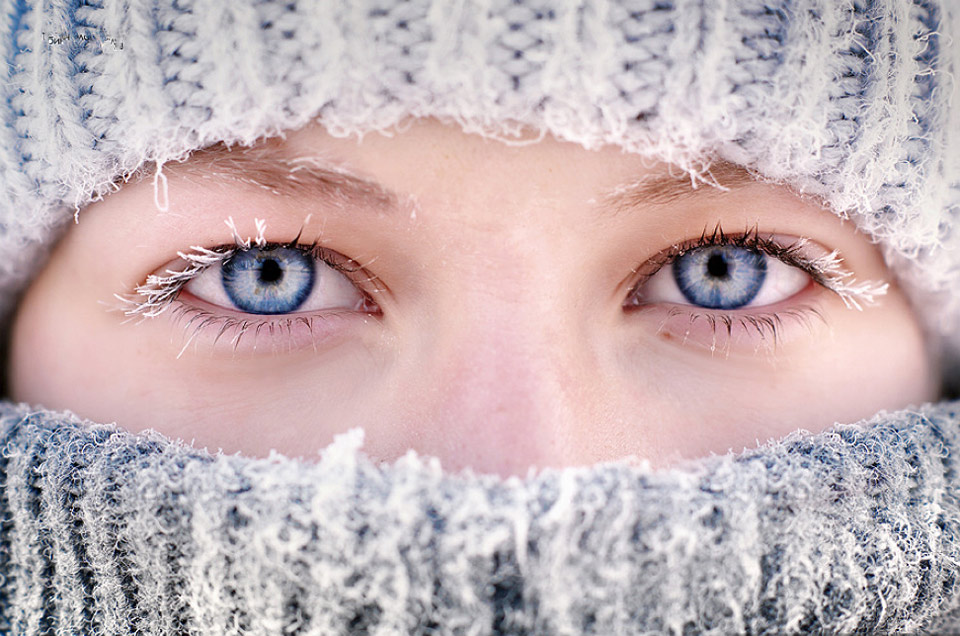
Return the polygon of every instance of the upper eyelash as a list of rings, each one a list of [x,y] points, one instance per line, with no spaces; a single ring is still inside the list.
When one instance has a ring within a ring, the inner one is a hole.
[[[642,274],[640,280],[632,287],[629,297],[633,298],[646,281],[661,269],[688,253],[701,248],[713,246],[733,246],[751,250],[765,254],[804,271],[817,283],[838,295],[847,307],[862,310],[865,305],[875,304],[878,296],[886,295],[890,284],[884,281],[856,281],[853,273],[843,267],[843,259],[838,250],[813,258],[803,254],[803,248],[811,242],[806,238],[800,238],[791,244],[785,246],[761,234],[756,225],[740,234],[727,235],[718,223],[710,233],[705,229],[699,238],[676,245],[660,253],[636,268],[633,272]]]
[[[200,246],[193,246],[190,252],[177,252],[178,256],[188,263],[182,270],[166,270],[164,274],[149,274],[145,282],[136,286],[132,292],[123,295],[117,294],[113,295],[123,304],[121,308],[124,314],[131,317],[136,316],[147,318],[158,316],[164,312],[186,284],[210,266],[223,262],[236,253],[237,248],[219,249],[211,249]]]
[[[126,316],[156,317],[164,312],[188,282],[213,265],[224,263],[239,252],[251,249],[290,248],[310,253],[312,257],[323,262],[335,270],[349,275],[363,269],[361,265],[326,248],[320,246],[318,240],[310,244],[300,244],[302,230],[291,241],[284,243],[270,243],[265,238],[265,220],[255,219],[256,237],[241,238],[231,216],[225,222],[233,233],[234,245],[211,248],[192,246],[190,252],[177,252],[178,257],[186,262],[187,266],[179,270],[167,270],[162,274],[151,274],[131,292],[125,295],[113,295],[124,304],[120,307]],[[378,278],[371,276],[363,282],[378,282]]]

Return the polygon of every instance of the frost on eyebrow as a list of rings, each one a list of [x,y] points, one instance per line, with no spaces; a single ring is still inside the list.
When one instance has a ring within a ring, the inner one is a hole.
[[[239,250],[246,250],[252,247],[263,248],[267,243],[265,236],[266,228],[266,219],[254,219],[256,235],[243,238],[232,217],[228,217],[224,222],[230,230],[235,244],[235,248],[224,250],[213,250],[200,246],[191,246],[189,252],[177,252],[177,256],[187,264],[181,269],[174,270],[168,269],[162,274],[150,274],[144,283],[137,285],[130,294],[113,294],[122,304],[120,308],[126,316],[148,318],[156,317],[164,312],[185,284],[209,267],[223,262],[232,256]]]
[[[362,202],[365,206],[383,210],[404,207],[407,201],[378,183],[353,173],[319,151],[304,155],[292,154],[279,141],[272,139],[255,146],[232,149],[221,143],[194,152],[185,160],[174,165],[171,169],[189,178],[242,184],[278,196],[321,199],[327,203],[343,207]]]
[[[718,194],[735,188],[762,181],[762,178],[740,165],[725,161],[715,161],[706,165],[700,170],[682,170],[671,164],[667,165],[665,174],[661,173],[651,174],[616,186],[600,198],[600,203],[615,214],[643,205],[669,205],[698,194]],[[702,184],[710,187],[707,189],[699,189]]]
[[[198,185],[235,184],[271,195],[321,201],[328,206],[344,209],[361,207],[382,212],[401,209],[415,217],[417,204],[413,195],[396,193],[374,180],[354,173],[320,150],[300,154],[284,146],[283,139],[271,138],[250,146],[230,147],[222,142],[191,152],[184,157],[163,162],[147,162],[131,174],[116,177],[112,186],[114,190],[120,189],[123,183],[136,182],[153,179],[154,203],[160,213],[168,211],[171,203],[168,183],[170,175]]]

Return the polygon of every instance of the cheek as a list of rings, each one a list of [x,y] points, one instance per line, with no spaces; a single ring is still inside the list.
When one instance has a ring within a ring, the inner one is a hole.
[[[784,356],[759,363],[749,374],[750,379],[729,383],[705,380],[713,389],[722,431],[717,433],[748,447],[771,438],[780,438],[795,430],[801,429],[816,433],[838,423],[850,423],[869,418],[881,410],[895,410],[933,400],[938,397],[939,379],[925,346],[923,335],[903,297],[895,291],[883,300],[883,304],[860,311],[845,309],[834,313],[829,325],[803,347]]]
[[[852,421],[870,416],[880,410],[891,410],[935,400],[939,397],[940,378],[934,357],[929,353],[920,328],[902,294],[896,291],[884,299],[882,306],[869,309],[860,316],[855,311],[848,312],[839,319],[835,335],[819,355],[821,362],[818,382],[811,381],[811,385],[823,387],[823,394],[832,395],[839,421]]]
[[[800,429],[816,433],[836,423],[851,423],[870,417],[882,410],[894,410],[938,399],[939,376],[926,349],[922,333],[903,297],[894,291],[880,305],[861,312],[846,309],[832,313],[830,321],[790,346],[742,360],[725,359],[721,356],[677,354],[663,357],[664,365],[658,369],[661,402],[675,428],[662,432],[668,457],[697,457],[714,452],[739,451]]]
[[[70,409],[82,414],[103,401],[104,393],[123,393],[125,383],[130,377],[130,359],[112,338],[104,338],[101,325],[105,311],[105,306],[90,300],[90,292],[79,277],[73,275],[63,267],[63,260],[57,253],[46,268],[30,287],[18,307],[11,333],[11,347],[7,370],[11,395],[15,399],[55,409]]]
[[[238,355],[201,348],[187,350],[178,358],[187,332],[162,319],[126,322],[123,315],[94,300],[104,293],[83,288],[55,259],[34,283],[20,304],[13,329],[8,374],[12,398],[56,410],[68,410],[94,421],[117,424],[134,432],[151,429],[213,451],[240,452],[250,456],[266,456],[273,447],[288,455],[309,457],[330,443],[335,435],[361,423],[389,420],[369,414],[376,401],[377,368],[366,339],[359,337],[325,349],[320,356],[311,348],[281,355]],[[371,431],[374,451],[377,441],[389,439],[389,431]]]

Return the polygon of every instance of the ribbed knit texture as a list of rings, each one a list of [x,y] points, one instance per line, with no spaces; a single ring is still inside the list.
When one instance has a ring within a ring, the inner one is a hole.
[[[43,634],[265,634],[725,634],[960,632],[960,483],[956,458],[960,452],[960,403],[882,415],[863,426],[845,426],[814,436],[796,435],[756,451],[702,460],[679,469],[655,472],[625,462],[545,472],[525,480],[450,474],[411,455],[390,466],[376,467],[356,451],[361,437],[353,432],[328,447],[318,463],[208,455],[155,435],[139,436],[57,414],[4,404],[0,408],[0,631],[27,636]]]
[[[317,2],[150,0],[98,2],[3,0],[0,33],[6,33],[0,149],[0,189],[7,195],[0,209],[0,316],[33,274],[44,249],[78,207],[111,190],[116,179],[151,160],[164,162],[218,141],[243,144],[301,126],[317,117],[334,135],[385,129],[410,116],[431,116],[459,122],[466,130],[507,139],[522,125],[591,147],[606,143],[676,163],[693,172],[703,172],[706,154],[740,162],[768,178],[819,196],[882,243],[895,270],[904,278],[926,324],[960,352],[960,95],[960,6],[951,0],[589,0],[349,0]]]

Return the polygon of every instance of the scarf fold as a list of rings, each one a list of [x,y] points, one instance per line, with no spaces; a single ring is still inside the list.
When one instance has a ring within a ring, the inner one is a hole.
[[[275,455],[265,460],[205,453],[151,432],[137,435],[62,414],[2,402],[0,412],[0,632],[22,634],[391,634],[880,633],[960,631],[960,481],[954,456],[960,448],[960,402],[879,415],[858,425],[839,425],[819,435],[793,433],[782,441],[736,455],[715,456],[662,472],[628,461],[542,472],[524,479],[444,473],[436,461],[410,454],[391,465],[376,465],[363,455],[360,430],[339,437],[313,464]]]

